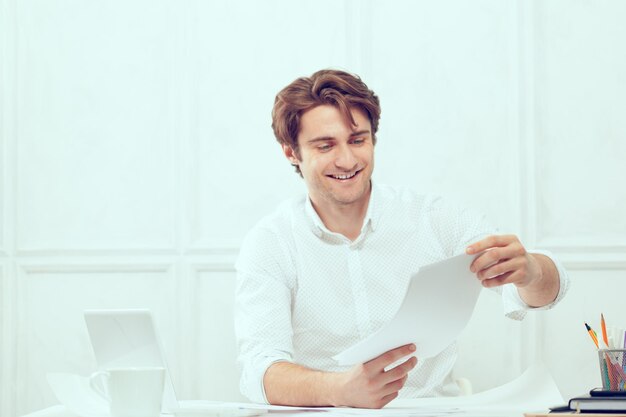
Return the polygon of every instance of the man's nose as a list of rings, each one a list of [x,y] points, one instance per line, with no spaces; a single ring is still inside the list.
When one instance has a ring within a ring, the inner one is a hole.
[[[335,160],[335,165],[339,168],[345,169],[346,170],[350,170],[356,167],[358,163],[358,161],[352,149],[347,144],[339,147],[337,156]]]

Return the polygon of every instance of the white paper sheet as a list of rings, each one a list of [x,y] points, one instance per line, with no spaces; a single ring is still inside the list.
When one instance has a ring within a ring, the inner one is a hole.
[[[400,415],[404,417],[417,416],[442,416],[460,413],[462,410],[458,407],[441,407],[433,406],[388,408],[378,409],[370,409],[343,407],[297,407],[247,403],[226,403],[231,407],[238,407],[244,410],[264,411],[268,413],[265,417],[271,417],[278,414],[281,417],[302,416],[316,414],[320,414],[338,416],[370,415],[383,417]],[[197,407],[206,409],[209,404],[205,401],[194,401]],[[187,408],[188,406],[187,402],[183,402]],[[220,403],[223,408],[225,403]]]
[[[48,373],[47,378],[48,382],[59,402],[65,406],[71,412],[82,417],[110,417],[109,410],[109,404],[102,398],[92,390],[89,384],[89,378],[67,373]]]
[[[396,399],[382,409],[331,408],[290,407],[256,404],[238,403],[239,407],[265,410],[272,414],[277,413],[292,415],[306,413],[310,414],[313,410],[324,413],[326,417],[351,416],[385,417],[402,416],[448,416],[455,417],[486,416],[518,416],[525,412],[542,411],[547,410],[551,406],[559,405],[565,403],[552,377],[546,367],[542,364],[536,364],[528,369],[520,376],[506,384],[487,391],[468,396],[407,399]]]
[[[518,410],[522,412],[545,410],[552,406],[561,405],[565,402],[552,377],[546,367],[539,363],[529,368],[519,377],[501,386],[474,395],[457,397],[405,399],[398,399],[389,404],[388,407],[396,408],[433,407],[458,407],[467,412],[474,410]]]
[[[415,356],[419,359],[429,358],[436,355],[453,342],[468,323],[482,287],[479,281],[469,268],[475,256],[462,254],[440,262],[424,266],[411,278],[404,301],[393,319],[376,332],[350,348],[333,357],[340,365],[352,365],[366,362],[394,348],[414,342],[416,346]]]

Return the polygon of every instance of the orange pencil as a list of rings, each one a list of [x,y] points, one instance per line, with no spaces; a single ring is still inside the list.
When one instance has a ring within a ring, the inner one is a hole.
[[[595,344],[598,349],[599,349],[599,345],[598,340],[594,332],[587,323],[584,323],[586,328],[588,332]]]
[[[607,348],[609,348],[608,336],[607,333],[605,321],[603,314],[601,314],[601,327],[603,338],[603,340]]]

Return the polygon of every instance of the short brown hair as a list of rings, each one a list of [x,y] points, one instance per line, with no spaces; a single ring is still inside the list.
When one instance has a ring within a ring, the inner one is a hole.
[[[336,107],[352,125],[356,125],[351,113],[351,108],[357,108],[365,112],[369,118],[372,129],[372,140],[375,145],[381,109],[378,97],[358,76],[343,71],[326,69],[315,72],[311,77],[300,77],[284,88],[277,94],[272,112],[272,127],[276,138],[279,143],[290,146],[299,158],[297,137],[300,129],[300,120],[303,113],[320,105],[331,105]],[[300,172],[296,165],[296,172]]]

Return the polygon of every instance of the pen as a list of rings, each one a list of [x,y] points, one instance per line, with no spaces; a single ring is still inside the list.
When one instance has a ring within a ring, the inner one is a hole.
[[[626,371],[626,352],[623,352],[622,355],[622,366]],[[624,336],[623,348],[626,349],[626,330],[623,332]]]
[[[587,330],[597,348],[599,349],[599,345],[598,340],[595,334],[595,333],[586,322],[584,323]]]
[[[603,340],[607,348],[609,348],[608,336],[607,333],[605,320],[603,315],[601,312],[601,327],[603,338]]]

